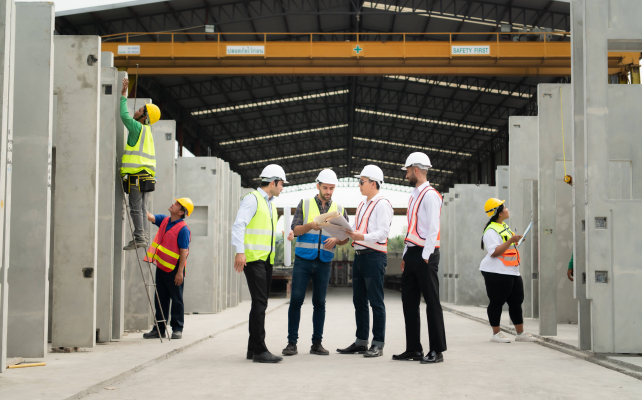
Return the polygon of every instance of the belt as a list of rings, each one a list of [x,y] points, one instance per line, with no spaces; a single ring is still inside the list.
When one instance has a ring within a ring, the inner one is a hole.
[[[355,250],[355,254],[357,255],[361,255],[369,253],[375,252],[378,250],[370,249],[366,249],[364,250]]]

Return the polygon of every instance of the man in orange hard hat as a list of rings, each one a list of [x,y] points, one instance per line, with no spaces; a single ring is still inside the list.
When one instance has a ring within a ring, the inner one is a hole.
[[[194,206],[190,198],[179,198],[169,208],[170,216],[162,214],[154,215],[147,211],[147,219],[160,228],[147,252],[145,260],[153,263],[157,266],[155,280],[158,297],[156,301],[156,321],[167,321],[169,316],[171,299],[171,322],[172,332],[171,339],[181,339],[184,322],[184,312],[183,293],[186,261],[189,253],[189,244],[191,240],[191,233],[184,219],[193,212]],[[146,339],[152,339],[166,336],[166,322],[159,322],[157,331],[156,326],[149,332],[142,335]]]
[[[121,119],[128,131],[127,143],[122,157],[121,170],[125,192],[129,194],[130,213],[135,227],[133,240],[125,246],[123,250],[133,250],[137,248],[148,246],[147,232],[144,228],[144,218],[146,211],[147,194],[155,189],[155,171],[156,167],[155,150],[151,126],[160,119],[160,110],[155,104],[147,104],[135,111],[133,118],[129,115],[126,96],[129,82],[127,78],[123,78],[122,93],[120,107]]]

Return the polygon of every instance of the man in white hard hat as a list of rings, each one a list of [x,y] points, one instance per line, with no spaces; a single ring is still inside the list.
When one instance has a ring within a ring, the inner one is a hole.
[[[264,168],[260,175],[261,183],[260,187],[245,196],[242,201],[235,221],[232,228],[232,244],[236,250],[234,268],[239,273],[243,271],[246,277],[252,301],[249,322],[249,336],[247,352],[247,359],[262,363],[275,363],[281,361],[282,357],[271,354],[268,350],[265,343],[265,313],[267,306],[275,255],[276,243],[276,229],[278,217],[276,207],[272,204],[274,197],[279,195],[283,189],[283,184],[287,183],[284,169],[274,163]]]
[[[319,215],[335,211],[342,215],[348,221],[347,213],[343,207],[332,201],[332,195],[338,183],[337,175],[331,169],[325,169],[320,172],[316,180],[319,193],[312,198],[301,200],[296,209],[291,227],[293,235],[297,237],[290,304],[288,314],[288,344],[282,352],[283,355],[294,355],[298,353],[297,346],[301,307],[305,297],[308,284],[312,279],[313,291],[312,295],[313,313],[313,332],[310,353],[318,355],[330,355],[322,345],[323,330],[324,326],[326,297],[331,271],[331,262],[334,257],[335,246],[347,243],[349,239],[339,240],[318,227],[313,219]]]
[[[359,205],[355,220],[351,225],[354,229],[347,234],[354,240],[352,244],[355,249],[355,258],[353,264],[353,302],[355,309],[355,317],[357,329],[355,342],[346,348],[336,350],[343,354],[364,354],[364,357],[382,357],[385,338],[386,312],[384,302],[384,277],[387,264],[387,248],[388,236],[393,216],[393,208],[389,201],[382,196],[379,192],[384,179],[383,171],[375,165],[367,165],[357,177],[361,194],[367,197]],[[369,302],[373,311],[372,344],[368,350],[369,326]]]
[[[406,178],[413,188],[407,212],[408,226],[403,259],[401,263],[402,277],[402,299],[406,333],[406,351],[401,354],[393,356],[393,360],[408,360],[419,361],[423,364],[443,362],[443,351],[447,350],[442,307],[439,298],[439,280],[438,282],[440,235],[440,218],[442,198],[438,191],[431,186],[427,179],[427,170],[432,167],[429,157],[425,153],[417,152],[409,156],[402,170],[406,170]],[[425,300],[429,342],[429,352],[424,356],[420,338],[420,301],[422,294]]]

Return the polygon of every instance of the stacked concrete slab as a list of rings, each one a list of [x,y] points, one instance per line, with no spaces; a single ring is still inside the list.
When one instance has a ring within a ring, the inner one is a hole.
[[[450,243],[456,243],[453,260],[454,268],[454,304],[461,305],[482,305],[488,303],[483,277],[479,271],[480,264],[486,253],[480,246],[483,230],[489,218],[483,211],[483,204],[487,199],[496,195],[496,188],[486,185],[456,184],[455,187],[458,197],[454,204],[454,211],[450,217],[454,240]]]
[[[14,106],[11,192],[13,197],[11,225],[12,240],[10,247],[8,281],[10,286],[9,301],[7,351],[8,357],[45,357],[47,344],[48,292],[48,271],[49,267],[51,194],[50,190],[53,94],[53,46],[54,12],[52,3],[17,3],[16,8],[16,33],[15,86],[19,88],[14,94]],[[34,109],[43,111],[34,114]]]
[[[7,251],[10,235],[6,227],[9,223],[8,215],[4,215],[11,204],[11,192],[10,187],[6,187],[6,181],[10,166],[7,161],[10,155],[9,141],[13,127],[13,99],[15,31],[15,6],[13,0],[0,0],[0,130],[0,229],[0,243],[0,249]],[[0,251],[0,373],[6,369],[7,348],[8,289],[7,285],[8,267],[7,257]]]
[[[540,335],[556,335],[558,322],[565,323],[577,322],[577,302],[573,297],[573,285],[567,278],[567,267],[572,254],[573,233],[572,188],[564,182],[564,176],[571,172],[572,161],[570,143],[572,143],[572,107],[571,86],[567,84],[543,84],[538,86],[538,183],[539,201],[538,205],[539,231],[539,297],[540,301],[539,310]]]
[[[538,131],[538,118],[530,116],[509,117],[509,195],[506,201],[510,204],[511,218],[509,222],[512,230],[519,234],[523,234],[530,223],[534,221],[534,225],[529,234],[527,239],[519,249],[521,260],[520,271],[524,284],[525,299],[523,305],[524,317],[531,318],[537,316],[536,310],[538,305],[534,298],[538,293],[536,286],[538,282],[536,276],[538,272],[537,263],[537,188],[536,184],[538,165],[537,137]]]
[[[447,291],[447,303],[455,303],[455,264],[456,242],[454,222],[455,220],[455,205],[459,200],[459,195],[456,189],[452,188],[448,193],[448,200],[450,209],[449,212],[450,214],[448,220],[448,237],[447,241],[448,245],[446,250],[448,254],[447,257],[448,263],[444,272],[448,275],[447,276],[445,284],[448,286]]]
[[[92,36],[54,36],[54,92],[57,96],[57,116],[58,132],[56,150],[55,233],[53,247],[54,254],[52,343],[54,347],[93,347],[96,339],[95,335],[97,243],[99,122],[100,55],[100,38]]]
[[[447,273],[449,259],[448,258],[448,248],[451,246],[448,240],[449,224],[450,211],[452,207],[449,207],[449,200],[447,192],[443,197],[440,222],[440,258],[438,278],[439,278],[440,300],[442,302],[447,302],[448,296]]]
[[[509,167],[505,165],[497,166],[496,173],[496,197],[501,200],[506,200],[505,205],[510,208],[509,194],[510,180]]]
[[[101,342],[108,342],[112,340],[113,306],[113,268],[115,258],[119,258],[122,247],[117,255],[114,251],[115,205],[115,189],[116,177],[114,173],[117,167],[116,162],[116,125],[119,121],[118,70],[113,67],[114,63],[113,53],[102,51],[101,56],[100,118],[99,186],[98,215],[97,278],[96,328],[96,341]]]
[[[642,87],[638,85],[608,85],[606,78],[608,71],[605,61],[608,51],[642,51],[642,25],[638,24],[642,16],[642,10],[635,0],[617,1],[586,0],[582,2],[574,2],[573,6],[583,9],[578,14],[583,16],[581,36],[583,52],[573,52],[573,61],[581,64],[584,74],[582,81],[573,80],[574,84],[584,84],[583,91],[575,89],[574,94],[583,96],[583,107],[578,100],[574,116],[578,122],[583,121],[585,181],[575,183],[585,186],[584,198],[586,287],[586,296],[591,302],[591,351],[599,353],[642,353],[642,316],[638,310],[642,300],[642,265],[639,260],[640,242],[639,228],[642,223],[642,181],[638,178],[642,172],[642,155],[639,150],[639,131],[642,121],[639,105],[642,100]],[[576,231],[576,244],[581,237]]]

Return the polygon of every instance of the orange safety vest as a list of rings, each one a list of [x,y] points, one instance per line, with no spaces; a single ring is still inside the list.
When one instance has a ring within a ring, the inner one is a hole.
[[[408,224],[408,231],[404,242],[409,242],[421,247],[425,247],[425,239],[420,236],[417,229],[418,215],[419,207],[428,191],[433,190],[438,194],[439,198],[443,201],[442,196],[432,186],[428,186],[422,190],[414,204],[412,205],[413,197],[410,198],[407,212]],[[440,229],[439,229],[435,247],[436,248],[440,248]],[[441,213],[441,206],[440,211]]]
[[[520,256],[519,252],[515,246],[511,246],[503,254],[495,257],[501,260],[504,265],[510,267],[515,267],[519,266],[520,262]],[[494,230],[499,234],[502,239],[504,243],[511,237],[515,235],[505,223],[500,224],[495,222],[491,222],[484,232],[484,235],[488,229]]]
[[[372,201],[365,211],[360,223],[358,221],[358,217],[360,214],[360,212],[366,201],[361,202],[357,210],[356,216],[357,220],[357,232],[364,234],[367,234],[367,230],[369,221],[369,217],[379,201],[384,200],[390,202],[386,199],[381,197],[375,201]],[[355,244],[384,253],[387,253],[387,246],[388,240],[386,237],[386,241],[382,243],[376,242],[361,242],[353,241],[352,246],[354,247]]]
[[[177,223],[167,232],[167,227],[171,217],[166,217],[162,222],[154,239],[148,250],[144,260],[152,263],[165,272],[172,272],[178,264],[180,256],[180,250],[178,246],[178,235],[182,228],[187,225],[184,220]],[[190,233],[190,242],[191,240],[191,231]]]

